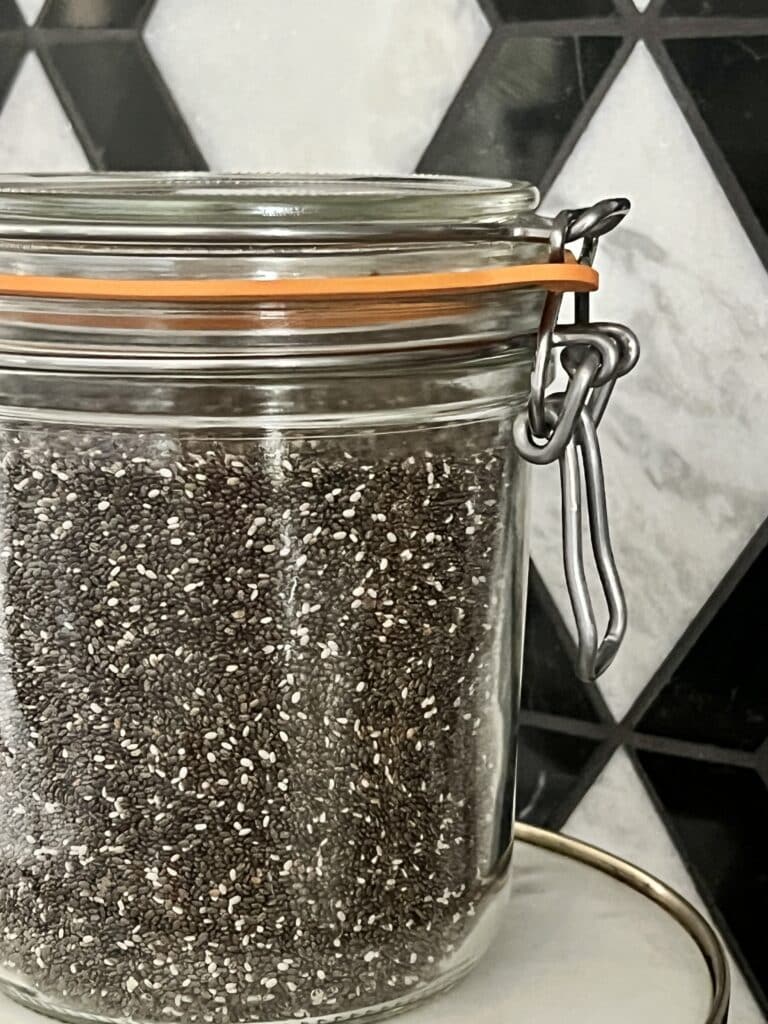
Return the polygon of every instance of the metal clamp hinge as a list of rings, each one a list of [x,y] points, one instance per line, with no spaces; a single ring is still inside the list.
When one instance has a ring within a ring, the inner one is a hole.
[[[528,408],[514,423],[514,442],[521,457],[539,466],[559,459],[562,496],[562,527],[565,574],[578,636],[577,673],[582,680],[592,681],[611,664],[624,637],[627,622],[626,603],[610,540],[603,470],[597,431],[617,379],[629,372],[638,361],[639,349],[636,337],[628,328],[614,323],[590,322],[589,295],[576,295],[576,323],[566,326],[558,324],[563,295],[548,292],[540,326]],[[619,224],[630,208],[627,199],[606,200],[584,210],[564,211],[554,219],[550,239],[552,261],[563,261],[566,244],[582,240],[581,262],[592,264],[600,237]],[[608,612],[608,625],[600,639],[586,575],[582,531],[582,512],[585,496],[592,550]],[[545,395],[555,351],[560,351],[560,361],[570,380],[565,391]]]

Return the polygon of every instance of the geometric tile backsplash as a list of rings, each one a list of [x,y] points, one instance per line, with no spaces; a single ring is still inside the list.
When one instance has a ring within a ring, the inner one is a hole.
[[[642,864],[681,890],[713,919],[727,939],[735,965],[732,1022],[752,1024],[768,1019],[768,842],[768,671],[768,190],[768,0],[255,0],[0,0],[0,171],[108,169],[311,170],[468,173],[529,179],[540,186],[547,213],[613,194],[629,194],[634,213],[599,256],[605,284],[596,312],[636,327],[644,350],[638,370],[616,396],[602,430],[615,546],[628,590],[632,623],[624,652],[596,687],[581,685],[570,670],[572,640],[560,566],[556,478],[536,471],[518,815],[529,821],[574,833]]]

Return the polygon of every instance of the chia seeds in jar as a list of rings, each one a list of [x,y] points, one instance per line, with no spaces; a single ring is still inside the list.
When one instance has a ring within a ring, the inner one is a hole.
[[[543,290],[489,287],[486,274],[547,258],[536,235],[512,242],[513,226],[535,221],[530,187],[429,178],[379,181],[140,176],[5,180],[0,186],[0,245],[11,272],[0,283],[0,988],[21,1002],[68,1019],[209,1022],[335,1020],[394,1010],[448,986],[480,958],[505,907],[513,814],[514,757],[525,582],[526,468],[513,440],[513,423],[525,408]],[[477,286],[449,287],[457,271],[480,275]]]

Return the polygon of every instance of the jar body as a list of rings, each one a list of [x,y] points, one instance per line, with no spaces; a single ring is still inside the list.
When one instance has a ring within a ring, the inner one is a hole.
[[[526,579],[527,472],[512,443],[511,424],[526,400],[532,352],[530,339],[510,339],[485,352],[450,354],[414,365],[375,361],[362,371],[300,364],[266,371],[259,364],[231,373],[53,373],[26,367],[0,372],[0,676],[2,691],[0,786],[0,985],[16,997],[68,1018],[145,1021],[326,1021],[391,1011],[452,983],[483,954],[505,905],[513,815],[515,742]]]

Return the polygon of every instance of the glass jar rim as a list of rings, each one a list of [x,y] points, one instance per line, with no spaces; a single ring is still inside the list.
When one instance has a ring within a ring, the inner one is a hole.
[[[300,241],[310,239],[358,239],[452,237],[474,230],[486,236],[538,206],[539,190],[525,182],[438,175],[368,176],[187,172],[111,172],[107,173],[0,175],[0,238],[53,240],[94,239],[151,241]]]

